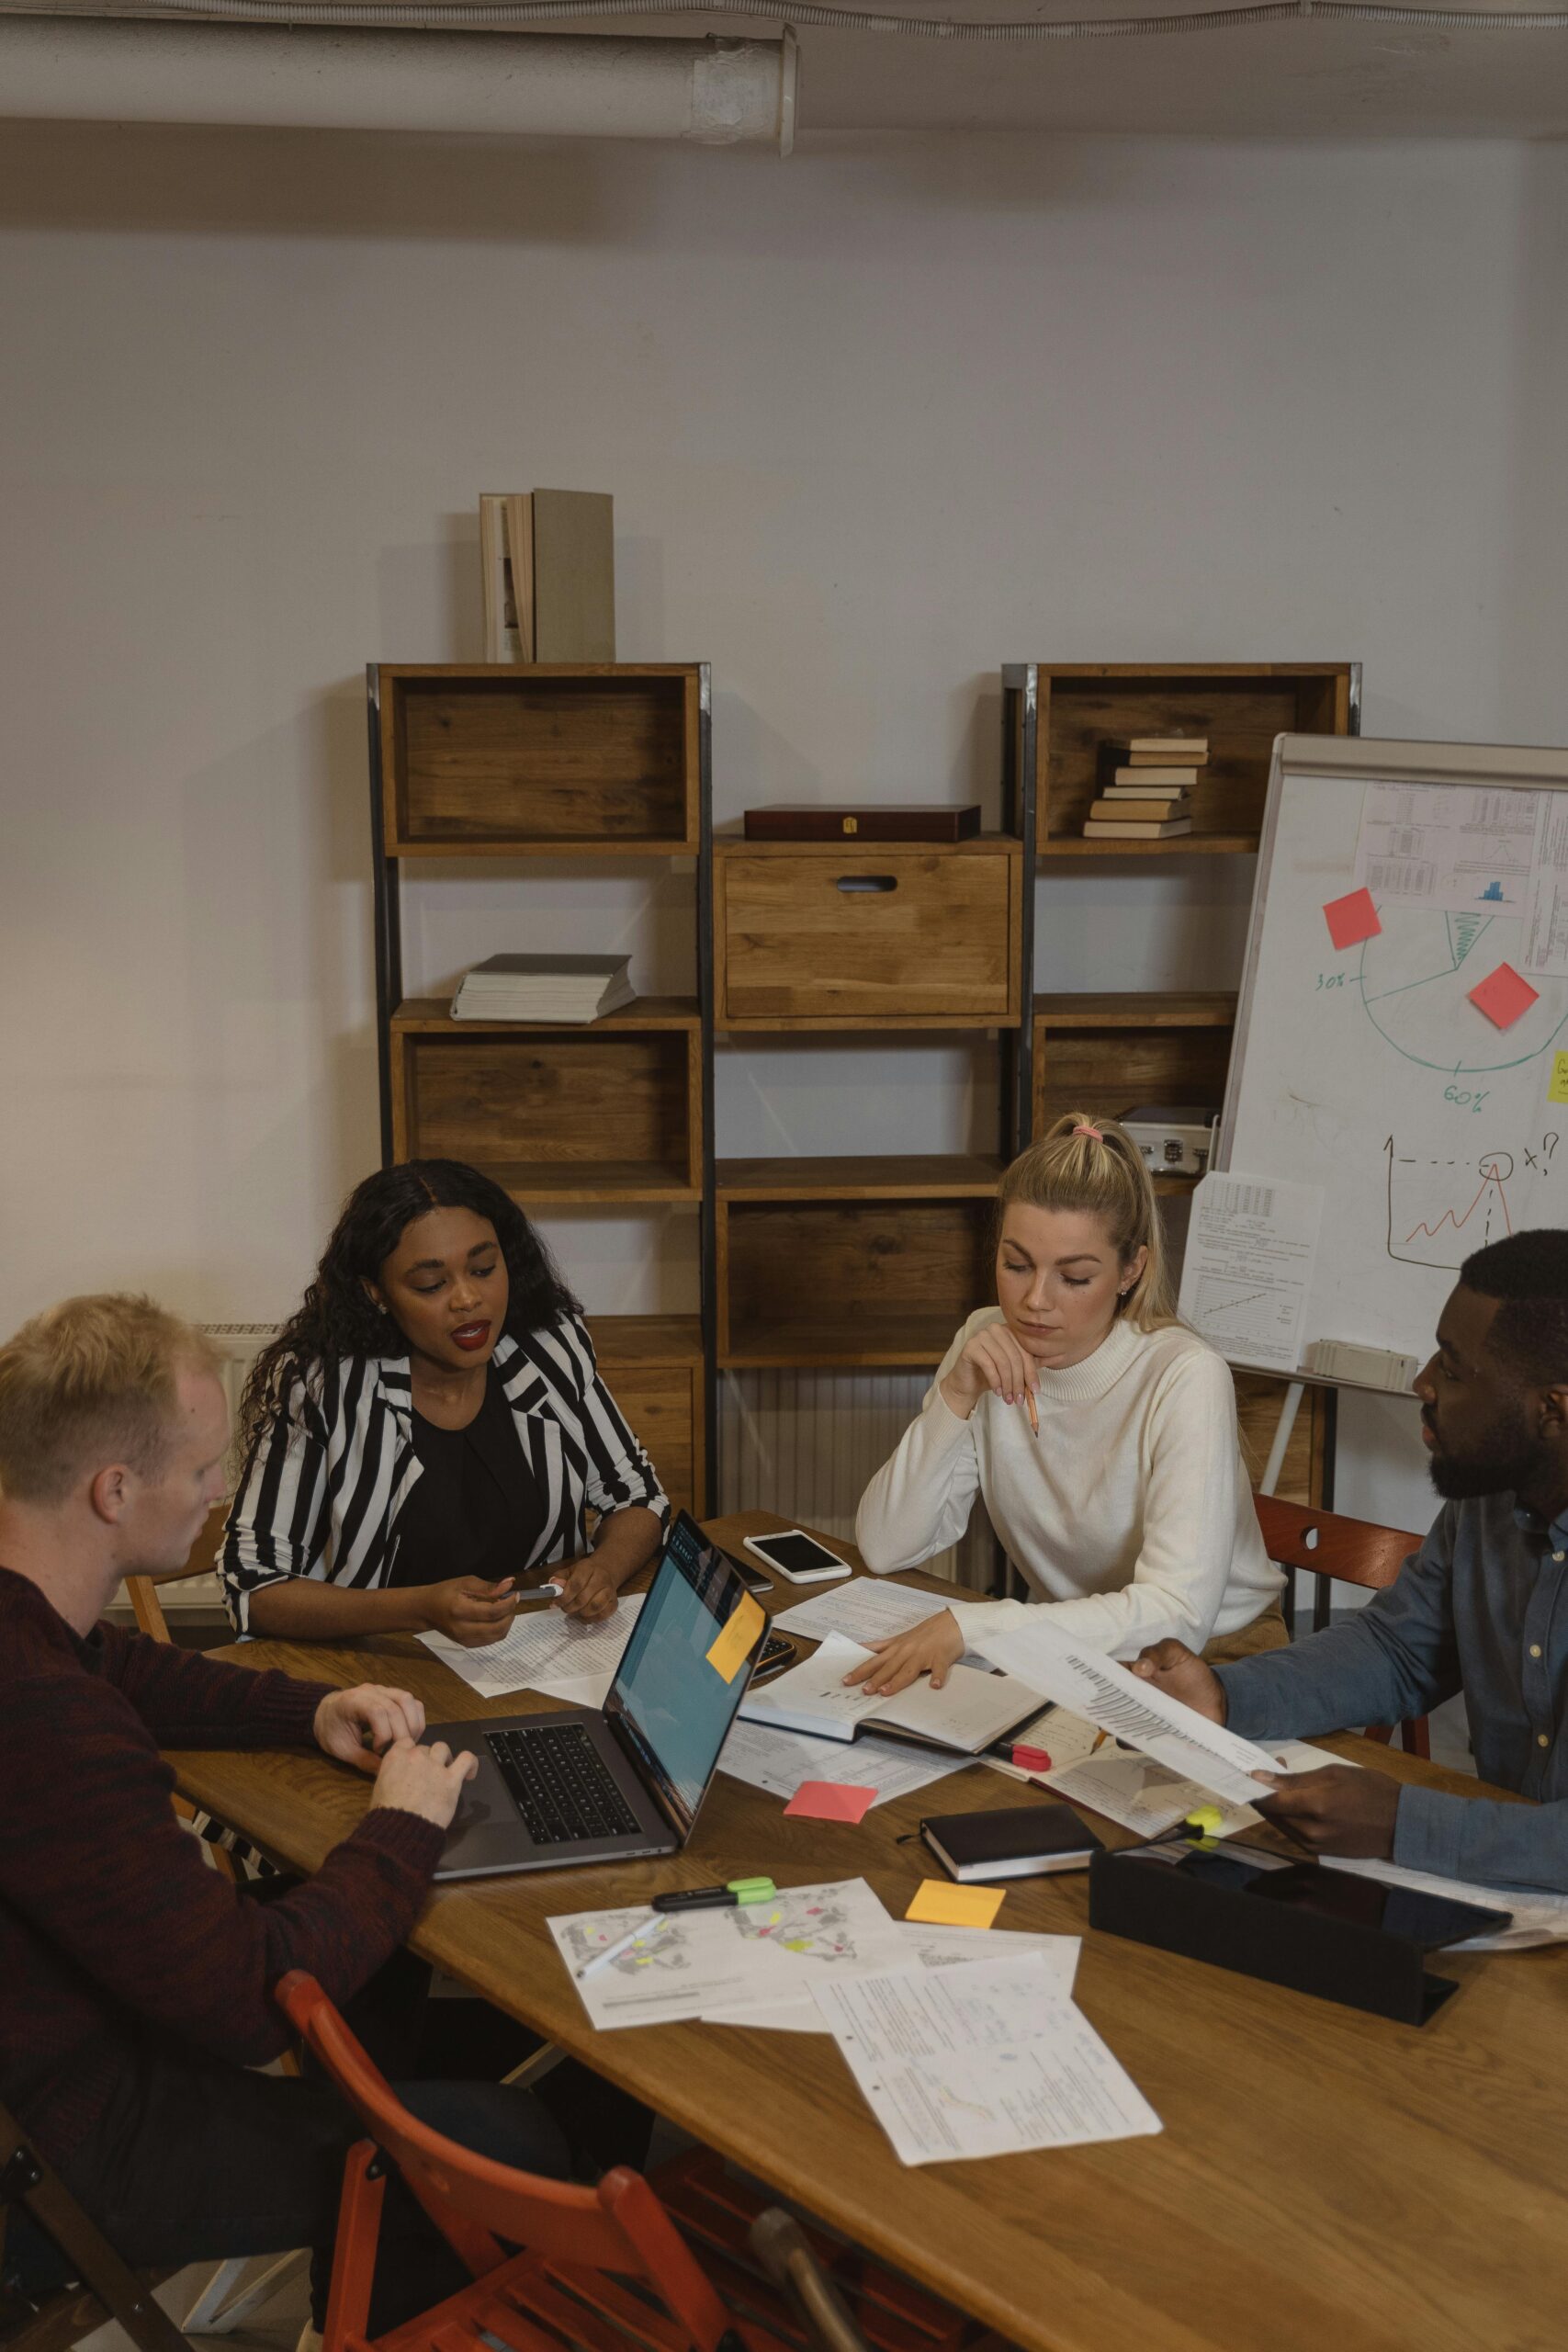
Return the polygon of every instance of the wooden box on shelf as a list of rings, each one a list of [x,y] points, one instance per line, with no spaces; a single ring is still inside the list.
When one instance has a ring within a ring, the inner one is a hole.
[[[1223,1104],[1236,1005],[1235,993],[1125,992],[1043,995],[1035,999],[1033,1136],[1038,1136],[1064,1112],[1082,1109],[1115,1116],[1137,1105]]]
[[[1018,955],[1024,861],[1016,838],[988,834],[951,845],[906,848],[728,840],[715,844],[716,1021],[720,1029],[761,1030],[1015,1026],[1019,1022]]]
[[[991,1292],[991,1230],[1000,1160],[965,1155],[940,1157],[770,1159],[720,1162],[716,1172],[717,1363],[723,1367],[935,1367],[959,1325]]]
[[[705,1490],[705,1374],[700,1317],[694,1316],[614,1317],[589,1317],[588,1326],[602,1374],[627,1422],[649,1453],[672,1509],[700,1510]]]
[[[1325,735],[1350,732],[1354,664],[1343,662],[1274,663],[1039,665],[1035,777],[1037,848],[1042,857],[1114,856],[1250,851],[1258,847],[1274,741],[1282,731]],[[1085,840],[1082,828],[1097,792],[1100,746],[1131,737],[1206,736],[1209,753],[1192,794],[1191,832],[1161,840]]]
[[[388,855],[698,854],[700,829],[699,664],[504,664],[379,666],[383,846]]]
[[[449,1157],[479,1165],[521,1203],[662,1203],[700,1199],[703,1177],[701,1021],[694,1001],[648,999],[589,1024],[569,1027],[453,1020],[444,1001],[411,1000],[399,1008],[390,1025],[393,1158]]]

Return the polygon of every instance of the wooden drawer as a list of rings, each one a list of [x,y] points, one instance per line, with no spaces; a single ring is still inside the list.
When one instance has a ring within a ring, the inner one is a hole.
[[[945,850],[790,844],[727,846],[716,859],[716,1006],[721,1026],[1005,1025],[1018,1021],[1015,941],[1021,900],[1022,857],[1003,838],[981,839]]]

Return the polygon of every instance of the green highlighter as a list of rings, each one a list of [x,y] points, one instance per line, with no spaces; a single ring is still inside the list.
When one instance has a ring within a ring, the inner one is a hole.
[[[670,1913],[699,1908],[745,1906],[774,1899],[778,1891],[771,1876],[755,1876],[730,1881],[726,1884],[672,1891],[651,1898],[651,1908],[658,1913]]]

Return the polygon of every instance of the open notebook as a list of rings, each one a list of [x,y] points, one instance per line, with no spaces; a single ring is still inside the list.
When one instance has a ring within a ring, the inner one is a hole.
[[[940,1691],[925,1677],[894,1697],[870,1697],[862,1686],[845,1687],[844,1676],[871,1654],[843,1635],[829,1635],[813,1657],[777,1679],[750,1691],[739,1711],[744,1719],[844,1741],[852,1740],[862,1729],[963,1753],[975,1755],[1039,1711],[1039,1696],[1011,1677],[955,1666]]]

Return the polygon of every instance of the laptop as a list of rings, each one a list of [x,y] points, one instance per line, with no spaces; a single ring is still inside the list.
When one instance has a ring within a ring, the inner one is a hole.
[[[670,1854],[680,1849],[691,1834],[766,1635],[766,1621],[734,1565],[682,1510],[671,1527],[659,1565],[602,1710],[570,1709],[547,1714],[476,1719],[428,1726],[424,1736],[476,1754],[479,1770],[466,1789],[434,1877],[439,1881]],[[728,1679],[709,1655],[728,1621],[739,1610],[756,1613],[754,1638]]]

